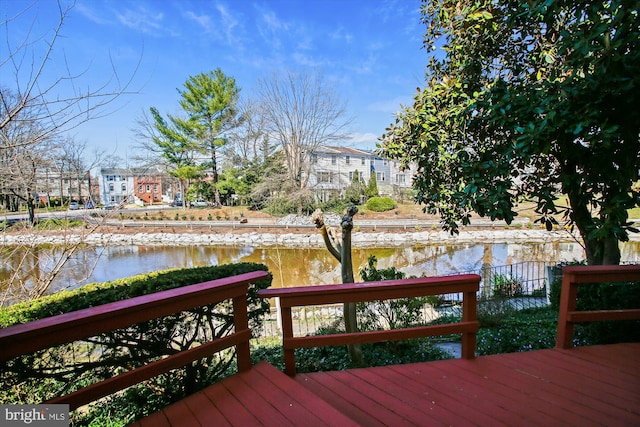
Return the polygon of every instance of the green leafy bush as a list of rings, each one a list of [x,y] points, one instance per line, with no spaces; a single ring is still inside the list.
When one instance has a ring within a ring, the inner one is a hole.
[[[503,316],[498,324],[487,327],[482,325],[477,335],[477,354],[482,355],[529,351],[543,349],[554,348],[555,344],[557,331],[558,313],[549,306],[522,310],[518,311],[514,310]],[[573,342],[576,346],[592,344],[582,330],[577,329]]]
[[[451,358],[449,353],[437,347],[431,339],[425,338],[396,342],[387,342],[366,344],[362,344],[363,358],[363,367],[381,366],[421,362],[433,360],[441,360]],[[343,370],[353,368],[346,346],[304,348],[295,350],[296,370],[300,373],[326,371]],[[265,360],[284,371],[284,363],[281,342],[277,340],[263,343],[258,347],[251,350],[254,362]],[[315,335],[326,335],[344,332],[342,325],[335,325],[319,329]]]
[[[640,282],[621,282],[617,283],[608,283],[583,285],[578,288],[577,310],[581,311],[600,310],[615,310],[640,308]],[[623,342],[640,342],[640,321],[634,320],[632,321],[622,321],[592,322],[582,325],[583,332],[591,344],[607,344]]]
[[[418,297],[414,298],[407,298],[357,303],[356,308],[359,318],[358,322],[361,330],[396,329],[417,325],[423,321],[423,310],[426,303],[427,305],[427,297]],[[375,256],[370,256],[367,265],[360,270],[360,275],[364,281],[376,281],[402,279],[405,278],[405,274],[394,267],[383,269],[376,269],[377,260]]]
[[[55,396],[68,393],[82,387],[189,348],[195,344],[224,337],[233,331],[232,301],[223,302],[201,307],[145,322],[73,343],[55,347],[0,363],[0,401],[7,403],[39,403]],[[248,272],[267,269],[263,264],[241,263],[227,265],[157,272],[99,284],[90,284],[72,291],[64,291],[35,300],[0,309],[0,325],[4,327],[143,295]],[[207,357],[118,393],[91,405],[87,411],[74,413],[74,425],[109,425],[114,418],[124,424],[155,411],[196,391],[229,374],[235,363],[232,349]],[[250,327],[255,330],[261,328],[263,315],[269,310],[268,301],[257,296],[258,290],[270,287],[270,277],[249,286],[248,303]],[[126,408],[116,413],[113,408]]]
[[[394,200],[388,197],[373,197],[368,199],[366,203],[366,208],[372,211],[379,212],[383,212],[391,210],[396,208],[396,204]]]
[[[524,295],[523,285],[521,279],[502,274],[495,274],[492,279],[492,296],[498,298],[507,298],[516,297]]]
[[[586,265],[585,261],[575,261],[577,262],[572,262],[560,264],[552,268],[553,274],[553,278],[550,284],[549,291],[549,301],[552,308],[556,311],[560,310],[559,309],[560,294],[562,285],[562,268],[566,266],[575,266]]]

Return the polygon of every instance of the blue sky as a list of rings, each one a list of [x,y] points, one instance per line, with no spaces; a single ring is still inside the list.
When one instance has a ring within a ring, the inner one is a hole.
[[[71,136],[125,158],[131,155],[136,117],[153,105],[164,114],[178,112],[178,90],[190,76],[220,68],[224,73],[235,78],[243,97],[251,97],[258,80],[286,70],[320,72],[347,104],[349,112],[355,119],[350,129],[352,140],[344,143],[356,148],[372,149],[402,104],[411,104],[416,88],[422,86],[427,57],[421,43],[424,29],[420,22],[420,0],[200,0],[182,1],[148,0],[78,0],[66,20],[52,56],[45,69],[44,79],[52,79],[64,75],[67,68],[78,77],[73,81],[76,88],[95,88],[107,81],[114,66],[123,82],[135,73],[129,89],[139,93],[121,97],[107,108],[108,115],[85,123],[71,132]],[[43,38],[34,45],[35,58],[42,54],[43,44],[56,24],[58,3],[53,0],[0,0],[0,19],[12,18],[19,11],[26,10],[9,24],[9,37],[14,46],[31,29],[31,39]],[[0,85],[15,87],[15,77],[4,67],[0,74]],[[0,34],[0,49],[5,49],[7,33]],[[59,85],[59,91],[71,90],[70,85]],[[63,7],[71,2],[60,0]]]

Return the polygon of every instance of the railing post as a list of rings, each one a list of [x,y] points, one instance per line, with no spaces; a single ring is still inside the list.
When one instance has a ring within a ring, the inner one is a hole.
[[[462,321],[465,322],[477,321],[477,300],[476,291],[471,292],[465,292],[463,295],[463,310]],[[476,344],[476,331],[472,332],[467,332],[463,333],[462,340],[461,357],[468,360],[475,358]]]
[[[567,349],[572,347],[574,324],[568,321],[568,313],[576,310],[577,301],[577,284],[574,283],[575,279],[575,275],[572,273],[563,271],[559,308],[558,325],[556,344],[556,348],[560,348]]]
[[[282,319],[283,345],[283,349],[286,375],[295,376],[296,370],[294,348],[288,348],[289,339],[293,337],[293,329],[292,322],[291,307],[285,304],[285,307],[281,307]]]
[[[235,333],[249,329],[248,320],[248,312],[247,299],[248,287],[245,283],[243,295],[232,298],[234,323]],[[250,370],[252,365],[250,354],[250,345],[249,341],[244,341],[237,344],[236,348],[238,371],[242,372]]]

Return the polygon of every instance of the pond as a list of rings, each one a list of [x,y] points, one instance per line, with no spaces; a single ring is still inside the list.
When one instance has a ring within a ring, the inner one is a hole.
[[[60,271],[53,284],[52,291],[77,287],[87,283],[107,281],[158,270],[246,262],[261,263],[267,266],[274,276],[273,287],[286,287],[337,283],[341,282],[340,264],[324,249],[229,247],[201,246],[115,246],[111,247],[83,247],[73,254]],[[360,280],[358,272],[367,262],[369,255],[378,258],[378,268],[387,268],[393,266],[411,276],[430,276],[464,272],[476,272],[484,267],[509,265],[531,261],[558,262],[570,261],[583,258],[583,248],[577,243],[556,242],[528,244],[516,243],[470,244],[457,245],[437,244],[415,247],[353,249],[353,262],[356,281]],[[62,248],[43,247],[27,252],[3,247],[0,269],[0,280],[5,281],[16,273],[27,284],[42,271],[50,271],[61,254]],[[630,242],[622,244],[623,261],[640,262],[640,242]]]

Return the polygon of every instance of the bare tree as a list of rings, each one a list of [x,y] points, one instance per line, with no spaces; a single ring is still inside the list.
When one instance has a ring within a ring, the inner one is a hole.
[[[225,148],[224,155],[228,162],[238,167],[243,167],[251,163],[264,163],[274,152],[276,146],[270,139],[266,132],[265,125],[265,117],[260,112],[259,105],[255,100],[245,99],[239,103],[238,107],[239,111],[239,115],[243,117],[242,123],[229,134],[229,142]]]
[[[267,135],[280,146],[285,155],[288,189],[291,197],[301,196],[299,200],[303,199],[306,195],[311,163],[310,159],[319,147],[346,138],[346,130],[352,119],[347,116],[346,103],[340,100],[336,92],[323,79],[322,74],[315,74],[286,72],[283,76],[274,72],[269,79],[261,79],[258,84],[258,97]],[[303,206],[299,205],[299,211]]]
[[[73,6],[64,7],[58,2],[59,14],[51,35],[39,36],[29,31],[22,42],[15,45],[6,37],[6,45],[1,51],[4,56],[0,58],[0,71],[6,83],[12,75],[15,87],[11,89],[4,87],[0,88],[0,102],[2,106],[2,114],[0,118],[1,148],[5,149],[20,146],[32,145],[44,140],[50,140],[90,120],[110,114],[106,107],[122,95],[136,93],[129,91],[135,71],[126,80],[122,80],[112,62],[112,76],[97,88],[80,89],[79,81],[86,70],[76,74],[67,68],[67,72],[48,81],[44,76],[45,70],[52,60],[54,48],[60,40],[60,31]],[[8,127],[26,121],[39,123],[39,132],[24,140],[11,140],[5,137],[4,130]],[[0,31],[10,35],[13,25],[19,16],[36,7],[34,3],[17,16],[10,17],[0,23]],[[29,113],[23,114],[26,109]]]
[[[56,20],[46,34],[35,34],[38,5],[36,1],[17,14],[0,21],[0,74],[2,78],[0,89],[0,191],[4,203],[16,209],[26,204],[30,225],[35,224],[35,196],[38,171],[46,167],[51,167],[52,152],[59,147],[66,134],[86,122],[111,113],[108,107],[123,95],[135,93],[129,90],[138,67],[126,79],[122,79],[112,62],[111,76],[102,84],[97,87],[88,87],[82,82],[87,69],[75,72],[68,68],[66,58],[54,54],[60,44],[64,42],[60,32],[64,22],[68,19],[73,6],[63,6],[58,2],[58,14],[43,18]],[[36,249],[26,244],[22,247],[34,254],[32,263],[38,270],[38,282],[28,294],[29,299],[46,293],[60,269],[75,252],[79,244],[65,245],[64,250],[55,260],[41,260]],[[14,275],[5,283],[0,283],[0,289],[5,289],[9,286],[18,285]],[[26,33],[22,40],[14,42],[10,36],[22,33],[26,27]],[[63,64],[65,71],[55,74],[53,68]],[[99,225],[95,223],[84,232],[90,232]],[[70,230],[61,230],[64,234]]]
[[[12,187],[17,181],[28,182],[30,177],[18,180],[10,174],[32,174],[31,168],[21,169],[16,166],[30,163],[38,167],[42,166],[41,159],[35,157],[33,153],[54,149],[62,140],[62,135],[88,121],[108,114],[106,107],[123,95],[133,93],[128,91],[136,71],[126,80],[122,80],[113,66],[111,78],[97,88],[80,89],[82,77],[86,70],[76,74],[67,68],[66,72],[51,77],[45,72],[54,61],[54,49],[60,41],[60,31],[72,8],[58,4],[58,15],[51,33],[43,35],[34,34],[32,25],[23,40],[13,44],[8,34],[13,34],[12,28],[24,25],[24,18],[38,6],[34,3],[15,16],[9,17],[0,23],[0,32],[7,34],[0,59],[0,73],[3,77],[4,85],[0,87],[0,158],[11,166],[0,169],[0,188]],[[17,204],[26,204],[31,222],[35,221],[32,186],[22,187]],[[39,17],[33,16],[33,23]],[[11,87],[6,85],[12,80]],[[66,64],[66,58],[61,60]]]

